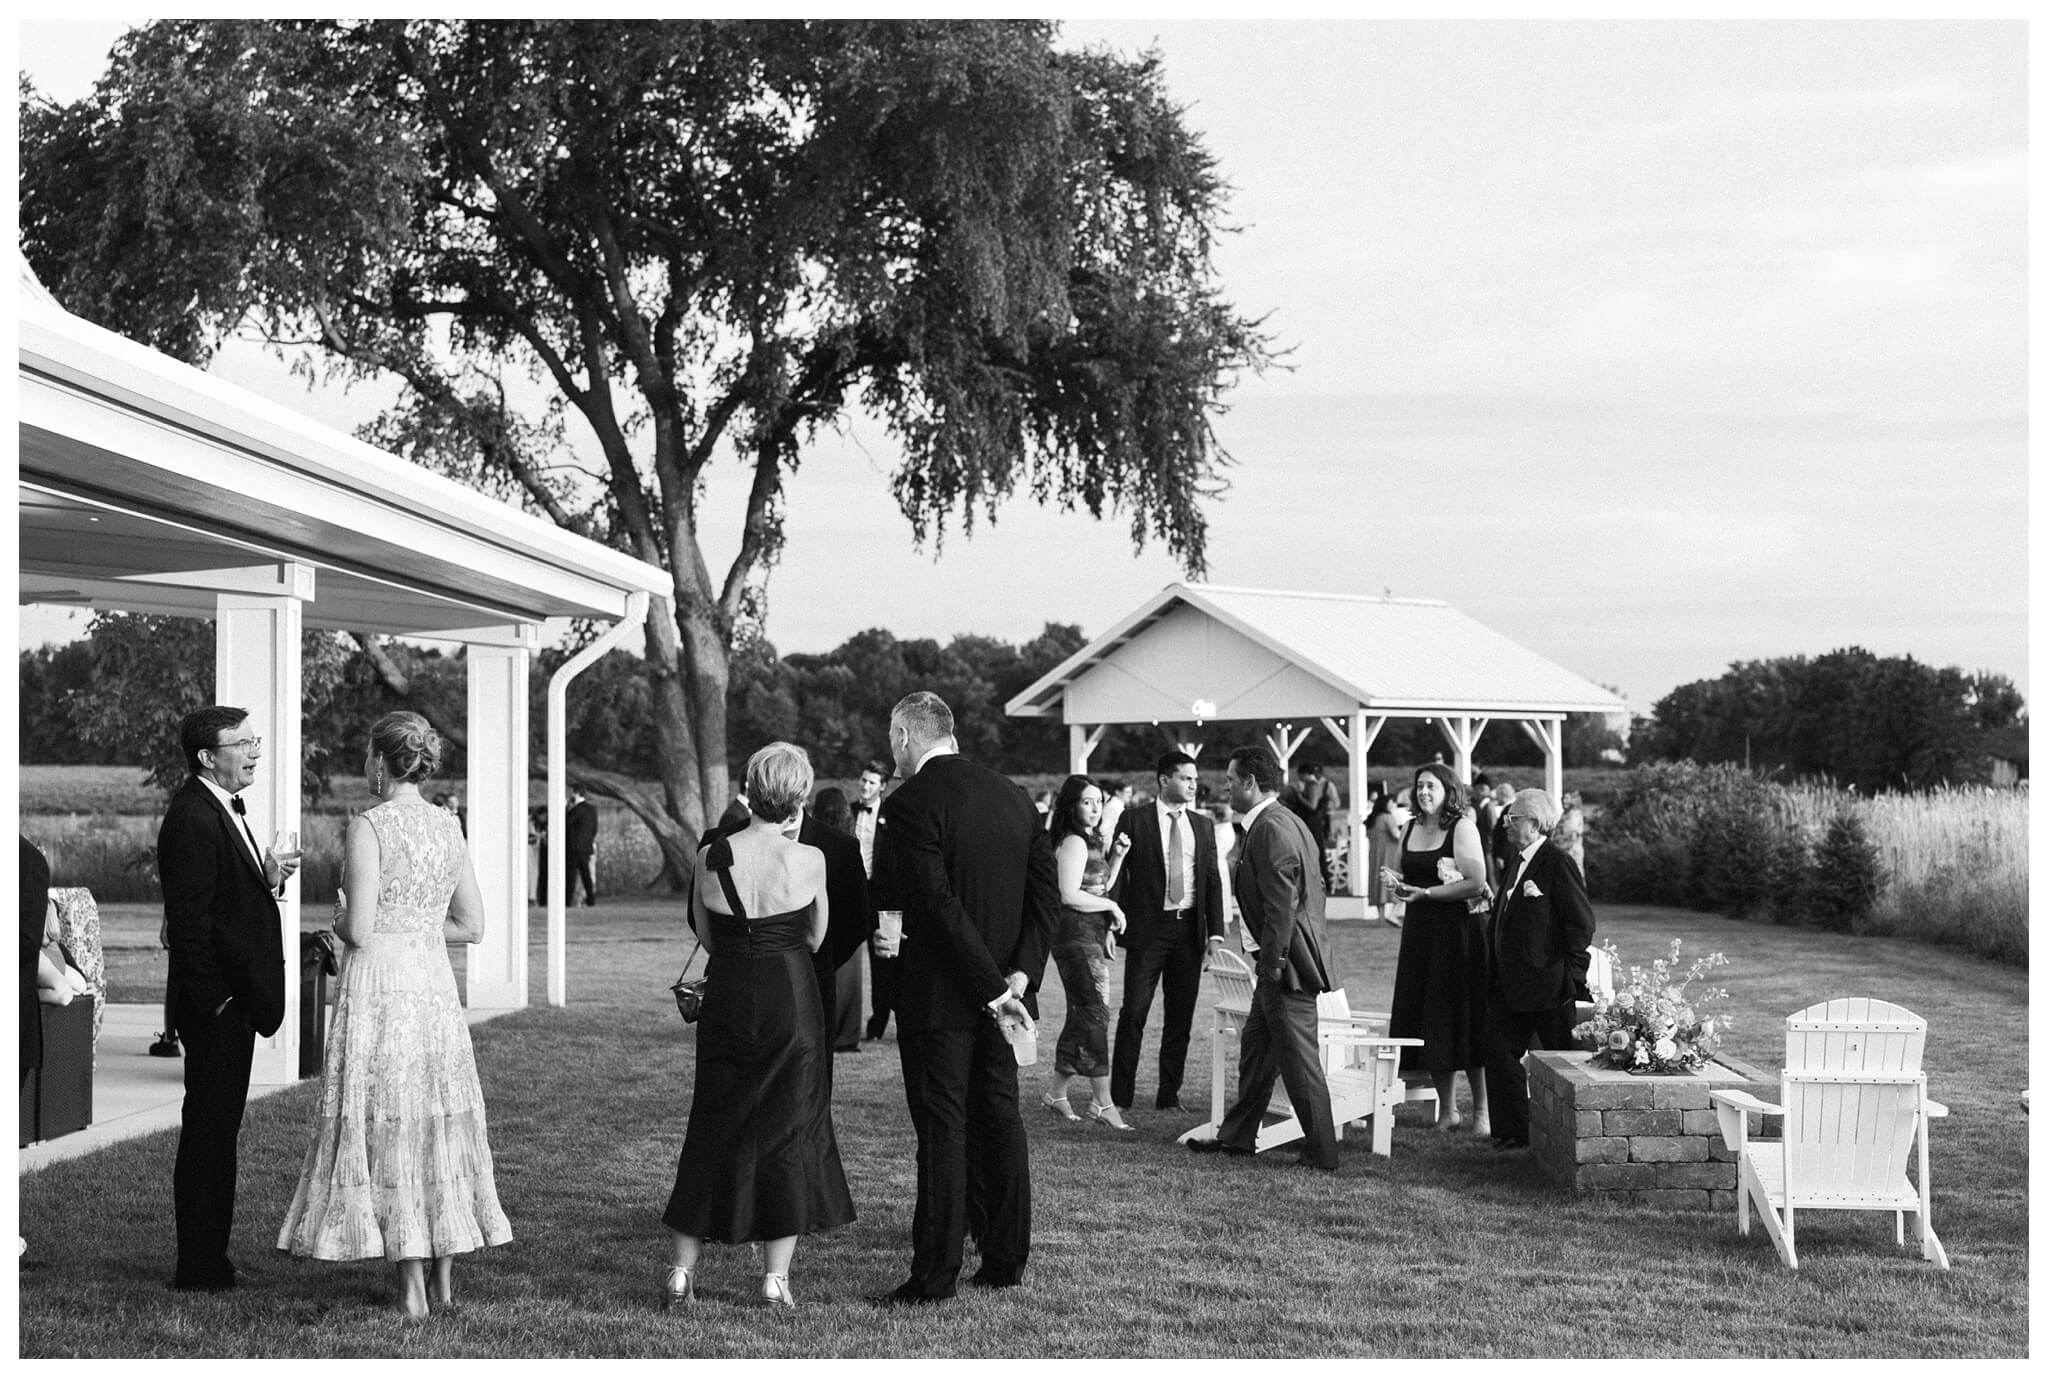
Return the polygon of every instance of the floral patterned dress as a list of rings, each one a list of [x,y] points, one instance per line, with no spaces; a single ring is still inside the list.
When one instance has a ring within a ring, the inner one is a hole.
[[[508,1242],[513,1233],[497,1199],[483,1103],[472,1047],[447,952],[443,927],[466,852],[455,816],[415,797],[384,802],[362,815],[374,829],[380,852],[379,886],[372,934],[344,955],[308,1147],[294,1196],[279,1234],[278,1247],[294,1254],[328,1260],[434,1258]]]

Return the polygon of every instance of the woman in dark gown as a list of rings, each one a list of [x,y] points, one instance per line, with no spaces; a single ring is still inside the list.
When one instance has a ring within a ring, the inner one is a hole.
[[[748,762],[745,787],[751,815],[745,828],[706,845],[691,894],[691,920],[709,954],[706,995],[697,1027],[696,1083],[674,1188],[663,1217],[672,1234],[673,1252],[663,1306],[690,1302],[702,1242],[762,1242],[762,1298],[769,1304],[795,1306],[787,1276],[798,1236],[848,1223],[855,1217],[830,1117],[828,1069],[831,1053],[810,955],[824,940],[829,915],[823,853],[783,835],[783,826],[809,796],[814,774],[803,749],[779,741],[761,749]]]
[[[1406,904],[1387,1035],[1423,1039],[1423,1047],[1403,1049],[1402,1069],[1428,1072],[1438,1093],[1437,1129],[1447,1131],[1462,1126],[1455,1099],[1455,1073],[1463,1068],[1472,1097],[1475,1133],[1490,1133],[1483,1068],[1488,971],[1486,911],[1468,911],[1468,902],[1485,894],[1485,860],[1477,825],[1467,808],[1464,788],[1449,768],[1432,762],[1416,770],[1410,791],[1415,815],[1401,839],[1398,875],[1384,877],[1393,899]]]

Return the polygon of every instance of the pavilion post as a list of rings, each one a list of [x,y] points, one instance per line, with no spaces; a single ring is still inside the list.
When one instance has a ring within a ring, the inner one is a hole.
[[[1093,750],[1099,743],[1106,731],[1108,724],[1098,724],[1091,728],[1084,724],[1068,723],[1069,749],[1069,774],[1084,775],[1088,773],[1088,764]]]
[[[470,645],[467,650],[468,713],[467,840],[486,916],[484,937],[467,951],[465,996],[468,1008],[514,1009],[528,1005],[528,901],[531,894],[527,842],[529,756],[528,745],[530,643],[537,642],[537,628],[527,624],[517,629],[522,645]]]
[[[304,602],[313,597],[314,569],[294,561],[277,567],[278,595],[220,593],[216,601],[215,702],[247,709],[252,730],[265,740],[255,782],[245,793],[247,821],[259,848],[269,849],[276,829],[299,831],[303,842],[302,800],[301,641]],[[283,1084],[299,1080],[300,965],[299,958],[300,886],[296,877],[286,883],[278,908],[285,967],[285,1008],[283,1021],[273,1036],[257,1039],[251,1069],[251,1084]]]
[[[1522,721],[1520,725],[1527,734],[1544,751],[1545,761],[1544,787],[1554,803],[1561,805],[1563,796],[1562,785],[1562,716],[1554,716]]]

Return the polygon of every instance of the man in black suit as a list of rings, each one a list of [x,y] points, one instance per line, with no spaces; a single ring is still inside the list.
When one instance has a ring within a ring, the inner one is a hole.
[[[1131,1110],[1145,1029],[1155,992],[1163,987],[1165,999],[1155,1106],[1161,1110],[1177,1110],[1206,951],[1223,944],[1225,918],[1213,820],[1191,806],[1200,782],[1194,757],[1172,750],[1156,761],[1157,795],[1153,803],[1124,810],[1116,826],[1116,835],[1130,838],[1115,896],[1125,915],[1126,927],[1117,940],[1127,951],[1122,1002],[1115,1035],[1110,1078],[1111,1099],[1122,1112]]]
[[[254,780],[262,746],[243,709],[216,705],[185,715],[178,732],[191,776],[169,802],[156,844],[178,1031],[185,1047],[185,1094],[173,1181],[177,1243],[176,1289],[218,1291],[235,1286],[235,1268],[227,1255],[235,1197],[237,1141],[250,1077],[254,1039],[273,1035],[282,1023],[286,1002],[283,941],[277,897],[298,863],[268,856],[249,827],[239,796]]]
[[[1529,1143],[1527,1085],[1521,1057],[1532,1047],[1563,1051],[1574,1047],[1575,1000],[1585,987],[1595,920],[1579,869],[1568,854],[1544,842],[1560,815],[1547,792],[1533,789],[1517,792],[1501,815],[1517,850],[1506,867],[1489,926],[1489,977],[1485,1079],[1495,1149],[1525,1148]]]
[[[897,1014],[906,1100],[916,1132],[918,1181],[910,1278],[872,1300],[887,1307],[931,1303],[955,1296],[967,1232],[976,1238],[982,1262],[971,1284],[1006,1288],[1020,1283],[1031,1241],[1028,1147],[1018,1107],[1017,1061],[998,1020],[1022,1027],[1030,1022],[1024,998],[1043,971],[1058,907],[1057,867],[1040,816],[1027,793],[1002,775],[958,756],[951,710],[935,694],[919,691],[895,704],[890,721],[891,749],[903,782],[882,807],[888,894],[904,912]]]
[[[1245,815],[1233,888],[1242,909],[1247,933],[1257,944],[1253,1006],[1241,1030],[1238,1096],[1222,1118],[1215,1138],[1189,1140],[1191,1151],[1251,1154],[1276,1078],[1284,1084],[1306,1137],[1298,1159],[1303,1165],[1334,1171],[1338,1164],[1332,1106],[1320,1060],[1318,995],[1332,988],[1324,953],[1325,899],[1312,835],[1296,814],[1277,804],[1282,775],[1277,759],[1263,746],[1241,748],[1230,756],[1226,777],[1232,804]]]
[[[851,805],[853,832],[870,885],[870,900],[874,910],[899,907],[886,903],[873,891],[879,872],[881,799],[890,769],[872,760],[863,766],[858,781],[858,796]],[[868,954],[870,1013],[865,1024],[865,1036],[871,1040],[882,1038],[896,1002],[899,958],[881,955],[870,943]]]
[[[578,879],[583,887],[586,908],[596,902],[593,863],[598,823],[597,811],[581,790],[572,790],[570,802],[565,812],[565,838],[569,873],[565,882],[565,906],[574,906]]]

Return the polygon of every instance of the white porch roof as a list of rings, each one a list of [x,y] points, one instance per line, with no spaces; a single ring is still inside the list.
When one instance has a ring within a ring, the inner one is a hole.
[[[20,264],[18,491],[20,601],[211,617],[220,591],[277,592],[280,565],[294,563],[314,572],[306,626],[487,641],[551,617],[620,618],[633,592],[667,598],[673,587],[664,571],[560,528],[64,312]]]
[[[1546,718],[1572,712],[1616,713],[1626,710],[1621,698],[1437,600],[1399,599],[1174,583],[1008,702],[1011,716],[1057,716],[1072,724],[1288,718],[1352,713]]]

